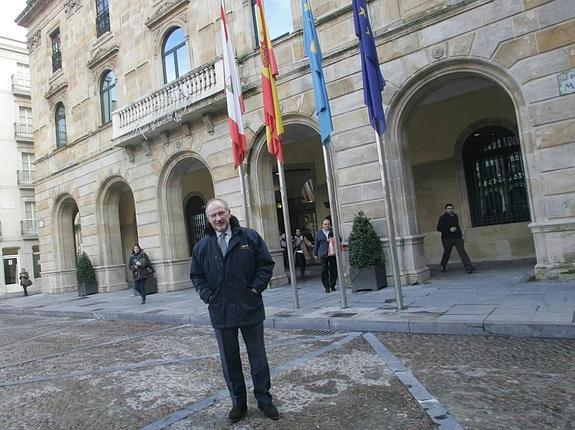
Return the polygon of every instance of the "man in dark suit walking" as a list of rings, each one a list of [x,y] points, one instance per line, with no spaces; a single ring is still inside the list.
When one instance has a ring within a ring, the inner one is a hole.
[[[464,247],[464,241],[462,235],[462,231],[459,224],[458,217],[454,212],[454,205],[448,202],[445,206],[445,212],[439,219],[437,226],[437,231],[441,232],[442,236],[442,242],[444,250],[440,265],[441,267],[441,272],[445,272],[447,263],[448,263],[452,249],[455,247],[465,268],[470,275],[475,268],[474,268]]]

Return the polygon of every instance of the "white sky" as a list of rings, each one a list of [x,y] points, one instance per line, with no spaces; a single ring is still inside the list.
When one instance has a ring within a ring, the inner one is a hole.
[[[19,40],[25,41],[26,39],[27,29],[24,28],[17,25],[14,21],[21,11],[23,11],[26,5],[26,0],[0,0],[0,35]]]

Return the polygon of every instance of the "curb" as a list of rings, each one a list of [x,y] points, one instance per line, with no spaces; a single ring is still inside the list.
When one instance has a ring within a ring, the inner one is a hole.
[[[272,317],[263,321],[266,328],[283,329],[326,330],[352,332],[383,332],[421,334],[463,335],[484,335],[538,338],[575,339],[575,324],[537,323],[515,322],[489,322],[485,323],[458,321],[419,321],[369,320],[336,318]],[[171,324],[177,325],[184,324],[189,324],[201,326],[210,326],[209,316],[196,316],[181,314],[156,314],[117,312],[112,311],[98,312],[11,309],[0,308],[0,314],[30,315],[52,317],[62,317],[92,319],[110,321],[127,320]]]

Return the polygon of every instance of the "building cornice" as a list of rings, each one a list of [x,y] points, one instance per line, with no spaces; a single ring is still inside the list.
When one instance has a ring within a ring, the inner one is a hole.
[[[189,4],[189,0],[169,0],[162,3],[156,12],[146,20],[145,25],[151,30],[158,27],[168,16],[172,16],[182,11]]]
[[[27,0],[25,9],[18,15],[15,21],[18,25],[28,28],[33,18],[42,10],[42,6],[44,6],[52,0]]]

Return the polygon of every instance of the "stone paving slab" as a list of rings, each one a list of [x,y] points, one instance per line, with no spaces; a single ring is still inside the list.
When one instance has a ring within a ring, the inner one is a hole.
[[[457,272],[438,273],[432,270],[433,280],[423,285],[403,287],[405,310],[395,310],[395,289],[385,288],[378,291],[347,292],[348,309],[341,308],[339,291],[327,295],[321,286],[318,269],[312,267],[307,281],[298,283],[301,309],[293,309],[291,285],[264,291],[264,300],[268,317],[266,327],[295,329],[384,331],[455,334],[491,334],[536,337],[575,337],[575,282],[540,283],[524,281],[532,268],[531,264],[517,263],[504,266],[500,263],[490,265],[486,263],[471,275]],[[128,320],[188,324],[209,325],[207,307],[192,288],[175,292],[150,295],[146,304],[142,306],[130,290],[80,297],[71,293],[58,295],[35,294],[31,296],[0,300],[0,313],[53,316],[109,320]]]

